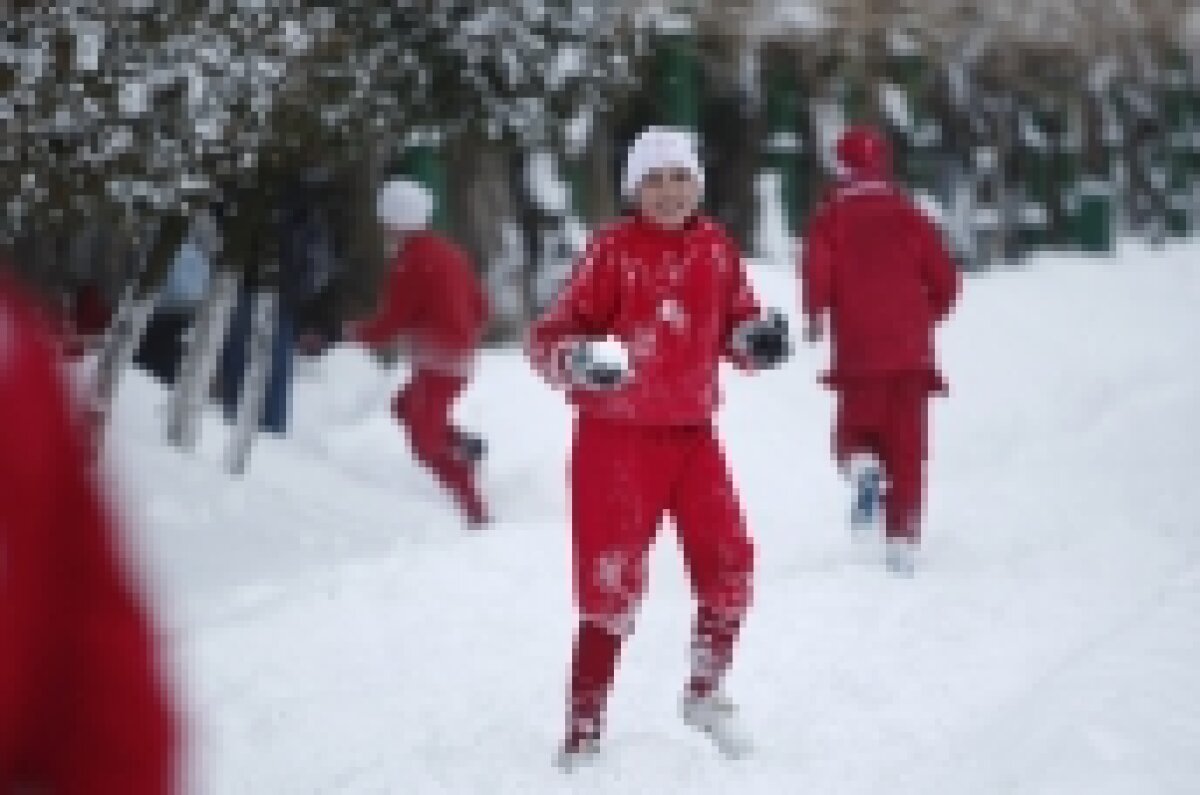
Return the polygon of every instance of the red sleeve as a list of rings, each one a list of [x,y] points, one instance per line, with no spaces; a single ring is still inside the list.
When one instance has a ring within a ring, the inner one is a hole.
[[[355,328],[354,336],[359,341],[368,345],[377,346],[392,343],[397,336],[414,327],[419,307],[417,299],[416,270],[420,264],[407,248],[397,260],[387,278],[382,302],[373,315]]]
[[[572,276],[563,287],[557,298],[529,330],[526,342],[526,352],[536,370],[552,384],[563,384],[563,375],[559,369],[558,354],[566,344],[576,339],[603,336],[610,330],[609,326],[617,309],[618,279],[613,241],[607,234],[591,242],[576,265]]]
[[[810,225],[803,249],[801,271],[801,304],[804,314],[810,318],[815,318],[832,308],[833,298],[833,253],[827,237],[825,216],[818,216]]]
[[[61,764],[55,765],[64,775],[62,793],[117,792],[146,795],[175,792],[178,786],[176,722],[168,700],[157,653],[159,641],[125,569],[118,547],[118,529],[86,467],[80,443],[72,439],[69,459],[63,467],[61,533],[69,537],[75,563],[71,568],[76,602],[64,666],[67,674],[61,686],[65,720],[60,745]]]
[[[919,219],[922,228],[923,242],[922,274],[934,319],[940,321],[947,317],[955,304],[961,288],[961,276],[948,250],[940,230],[921,213]]]
[[[723,247],[730,266],[731,277],[727,289],[727,297],[723,324],[724,356],[741,369],[751,369],[750,361],[734,351],[732,343],[735,330],[743,323],[761,316],[761,307],[752,289],[746,272],[743,258],[734,243],[726,238]]]
[[[38,791],[78,794],[104,792],[156,795],[177,791],[177,723],[159,668],[158,638],[118,553],[119,529],[94,478],[84,426],[68,404],[67,391],[43,329],[24,311],[6,317],[0,294],[0,422],[10,426],[3,433],[21,447],[0,450],[0,470],[17,490],[0,501],[0,528],[13,536],[11,565],[22,569],[8,584],[21,589],[21,620],[11,625],[19,631],[3,642],[25,647],[26,658],[39,660],[22,686],[29,715],[19,782],[0,779],[0,791],[20,783]],[[23,449],[17,462],[3,454]],[[36,454],[23,444],[36,438]]]

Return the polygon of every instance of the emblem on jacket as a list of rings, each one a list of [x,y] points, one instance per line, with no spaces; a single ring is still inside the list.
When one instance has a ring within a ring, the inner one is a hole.
[[[676,330],[681,330],[687,325],[687,316],[686,311],[680,302],[673,298],[667,298],[660,302],[658,309],[658,316],[661,321],[669,325]]]

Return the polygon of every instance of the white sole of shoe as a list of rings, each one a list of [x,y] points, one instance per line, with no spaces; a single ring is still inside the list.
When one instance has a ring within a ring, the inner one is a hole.
[[[556,753],[552,763],[554,767],[564,774],[570,774],[595,763],[599,755],[599,750],[594,748],[571,752],[560,750]]]
[[[696,705],[685,702],[682,707],[681,713],[685,724],[708,737],[722,756],[730,760],[742,759],[750,755],[753,749],[751,741],[741,732],[737,732],[732,715],[717,718],[716,712],[719,708],[733,712],[733,707],[715,707]]]

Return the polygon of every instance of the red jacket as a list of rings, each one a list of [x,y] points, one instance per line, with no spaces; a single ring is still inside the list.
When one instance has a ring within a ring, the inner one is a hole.
[[[637,216],[622,221],[595,236],[559,297],[530,330],[527,350],[536,369],[553,384],[564,385],[564,375],[558,371],[559,353],[572,340],[612,335],[623,341],[631,353],[632,379],[628,385],[611,391],[571,390],[570,399],[583,413],[642,424],[665,425],[708,424],[719,402],[718,365],[723,355],[741,366],[730,350],[732,332],[741,322],[759,315],[759,306],[749,286],[738,249],[718,225],[707,218],[696,218],[684,230],[667,230]]]
[[[416,232],[406,239],[396,257],[380,307],[374,316],[362,324],[354,333],[358,340],[370,345],[386,345],[403,336],[412,345],[415,363],[437,369],[459,369],[480,344],[488,315],[488,303],[479,279],[464,252],[448,240],[432,232]]]
[[[146,615],[119,562],[115,524],[92,477],[83,429],[67,405],[66,391],[45,329],[0,275],[0,585],[0,794],[23,792],[152,795],[176,791],[176,725],[158,669],[155,638]]]
[[[950,312],[959,290],[959,274],[935,225],[887,180],[850,183],[834,190],[809,225],[802,261],[802,307],[810,319],[829,312],[832,341],[832,368],[823,379],[833,387],[849,379],[888,373],[920,373],[929,375],[931,389],[945,388],[935,362],[933,328]]]

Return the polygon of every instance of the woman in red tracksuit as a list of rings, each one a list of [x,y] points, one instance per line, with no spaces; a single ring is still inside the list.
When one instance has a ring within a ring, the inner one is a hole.
[[[656,127],[643,133],[631,147],[623,192],[638,205],[637,213],[595,236],[559,298],[531,328],[528,345],[534,366],[550,383],[567,389],[577,412],[570,475],[575,590],[580,616],[571,673],[567,732],[556,763],[568,770],[596,755],[606,702],[622,642],[629,633],[645,584],[647,554],[664,514],[673,516],[697,604],[693,641],[693,671],[684,693],[683,711],[686,722],[708,733],[722,751],[735,756],[746,749],[719,688],[750,600],[753,545],[712,419],[718,404],[718,363],[725,357],[746,368],[767,367],[782,361],[787,345],[780,319],[762,320],[736,247],[715,222],[696,214],[703,176],[689,133]],[[625,354],[604,362],[600,339],[614,339]]]
[[[92,475],[85,430],[68,406],[67,390],[54,357],[50,333],[0,273],[0,542],[0,794],[35,792],[62,795],[157,795],[178,791],[177,722],[158,668],[157,637],[120,561],[117,528]]]
[[[959,291],[960,277],[939,230],[893,183],[889,145],[879,133],[867,127],[854,127],[845,133],[836,150],[843,177],[813,218],[807,232],[802,263],[802,305],[809,322],[806,336],[812,341],[821,335],[824,317],[828,316],[832,343],[832,367],[822,380],[837,393],[837,418],[834,433],[835,457],[855,480],[860,492],[856,503],[870,502],[871,483],[882,480],[888,567],[899,574],[912,574],[920,532],[927,447],[927,406],[930,395],[946,389],[934,358],[934,327],[948,316]],[[871,506],[859,504],[859,509],[869,515]]]
[[[405,343],[412,357],[412,378],[393,401],[393,413],[408,433],[414,453],[451,494],[471,527],[478,528],[488,522],[488,513],[477,483],[477,463],[482,454],[482,441],[454,427],[450,419],[454,404],[467,385],[475,354],[482,337],[488,314],[486,297],[465,253],[447,239],[426,229],[433,203],[427,189],[411,181],[393,180],[382,187],[377,204],[378,215],[394,258],[381,306],[372,318],[353,328],[350,335],[368,346],[387,346],[399,340]]]

